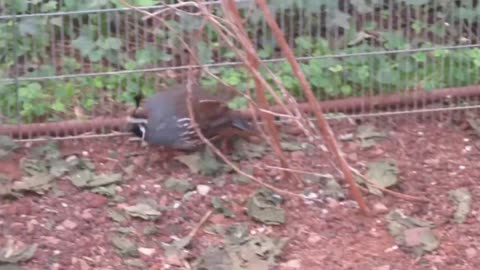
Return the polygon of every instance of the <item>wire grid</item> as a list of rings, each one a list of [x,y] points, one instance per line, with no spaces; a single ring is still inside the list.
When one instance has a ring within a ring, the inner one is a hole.
[[[101,1],[50,0],[35,4],[21,0],[0,4],[0,121],[8,123],[26,123],[122,114],[126,104],[132,104],[134,94],[141,90],[148,95],[165,86],[184,80],[189,61],[188,55],[176,37],[180,36],[188,41],[200,20],[186,13],[178,12],[165,18],[180,34],[172,32],[156,20],[144,21],[139,13],[120,6]],[[299,1],[271,1],[270,6],[317,96],[321,100],[339,99],[351,97],[367,97],[375,95],[479,84],[478,69],[480,65],[479,30],[480,6],[474,1],[415,1],[389,0],[368,2],[364,1]],[[238,5],[247,19],[246,26],[261,57],[282,80],[287,88],[302,99],[299,83],[294,78],[260,12],[251,0],[237,0]],[[221,42],[211,27],[204,30],[203,41],[192,46],[199,50],[202,63],[229,83],[243,90],[253,85],[233,53]],[[382,112],[367,112],[365,108],[354,115],[372,115],[399,114],[424,111],[439,111],[478,107],[478,98],[457,100],[453,97],[447,104],[407,107],[399,105]],[[161,9],[164,5],[142,7],[151,12]],[[219,15],[219,1],[208,1]],[[202,82],[208,85],[212,81],[202,75]],[[331,114],[331,118],[342,118],[344,114]],[[171,0],[165,4],[175,3]]]

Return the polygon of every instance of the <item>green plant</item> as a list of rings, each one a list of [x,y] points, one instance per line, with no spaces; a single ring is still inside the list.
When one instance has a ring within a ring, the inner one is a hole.
[[[442,46],[468,37],[471,44],[480,42],[477,36],[480,17],[480,5],[473,1],[419,1],[403,0],[367,1],[349,0],[349,9],[341,8],[338,1],[316,0],[271,0],[269,6],[284,29],[289,42],[294,44],[294,51],[297,57],[322,57],[317,59],[302,59],[301,67],[317,96],[322,99],[357,96],[363,93],[386,93],[419,86],[427,90],[479,83],[480,49],[444,50],[422,51],[408,54],[403,52],[382,54],[387,51]],[[12,78],[15,63],[19,66],[17,75],[26,78],[58,75],[115,71],[130,71],[175,65],[176,61],[184,57],[181,42],[167,30],[145,22],[131,10],[115,13],[87,13],[70,16],[30,17],[0,20],[0,79]],[[97,76],[81,76],[63,80],[44,80],[20,81],[18,87],[18,103],[15,84],[0,84],[0,103],[1,113],[13,119],[18,108],[24,121],[48,120],[69,114],[73,106],[80,105],[90,112],[98,102],[133,103],[132,96],[140,90],[149,96],[161,85],[169,85],[174,79],[157,76],[159,74],[144,72]],[[119,0],[63,0],[19,0],[2,3],[8,14],[21,14],[121,7]],[[258,9],[250,10],[248,5],[243,5],[242,15],[248,16],[247,32],[257,43],[259,56],[264,59],[281,57],[277,44]],[[233,51],[225,46],[212,26],[208,25],[203,30],[203,41],[195,44],[202,64],[239,61]],[[213,67],[214,72],[229,84],[241,90],[252,89],[255,83],[243,68],[237,66]],[[286,61],[266,64],[294,96],[302,97],[301,86]],[[198,17],[184,14],[167,20],[170,26],[187,39],[201,25]],[[405,23],[388,25],[384,22],[393,21],[393,11],[406,16]],[[133,5],[146,6],[158,4],[156,0],[129,0]],[[236,108],[246,106],[246,100],[240,97],[233,100],[230,105]],[[202,76],[202,84],[212,86],[216,81]],[[370,55],[354,56],[359,52],[374,52]],[[261,70],[271,84],[274,80]],[[221,16],[221,11],[215,10],[216,14]]]

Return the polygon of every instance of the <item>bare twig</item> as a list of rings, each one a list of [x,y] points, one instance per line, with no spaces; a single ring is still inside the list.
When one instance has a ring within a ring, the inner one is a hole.
[[[352,172],[350,171],[350,167],[340,151],[333,133],[325,117],[322,112],[322,110],[315,97],[290,47],[289,47],[281,30],[278,26],[265,0],[256,0],[259,7],[263,12],[265,19],[272,30],[282,50],[291,66],[294,73],[299,80],[302,87],[306,95],[310,105],[316,116],[320,130],[327,144],[337,160],[344,175],[345,179],[349,185],[350,191],[353,197],[358,204],[363,214],[368,215],[369,211],[368,207],[359,189],[355,182]]]
[[[269,168],[274,169],[286,171],[289,171],[298,173],[312,175],[327,178],[334,177],[330,174],[325,174],[314,172],[308,171],[301,169],[287,168],[277,167],[279,166],[263,165]],[[259,168],[260,168],[260,166],[256,166]]]
[[[187,12],[183,10],[178,9],[184,7],[197,7],[198,9],[199,4],[193,1],[186,1],[188,2],[183,2],[176,4],[165,5],[165,7],[153,13],[148,12],[149,14],[143,17],[142,20],[147,20],[162,14],[163,13],[167,11],[176,10],[187,13],[191,15],[200,15],[200,13],[198,12]]]
[[[350,167],[350,170],[358,176],[363,180],[375,188],[391,195],[405,200],[412,201],[422,202],[426,203],[430,202],[430,200],[423,198],[418,197],[416,196],[408,195],[393,191],[379,186],[374,182],[366,177],[353,167]]]
[[[213,212],[212,210],[209,210],[195,226],[190,232],[187,236],[187,237],[191,239],[192,238],[196,235],[199,230],[208,219],[209,219]]]
[[[241,18],[234,0],[222,0],[221,3],[226,16],[235,26],[237,40],[241,43],[246,52],[246,57],[242,58],[244,62],[249,68],[252,74],[258,73],[254,77],[256,88],[256,97],[259,103],[262,108],[267,108],[268,104],[263,87],[268,85],[262,77],[263,76],[258,76],[259,71],[258,71],[260,60],[256,53],[253,45],[249,39],[247,34],[241,22]],[[266,125],[266,127],[270,136],[270,142],[283,167],[288,167],[287,159],[281,147],[278,132],[273,122],[273,117],[270,115],[261,113],[262,117]],[[301,183],[300,179],[294,174],[288,173],[286,176],[294,177],[298,183]]]

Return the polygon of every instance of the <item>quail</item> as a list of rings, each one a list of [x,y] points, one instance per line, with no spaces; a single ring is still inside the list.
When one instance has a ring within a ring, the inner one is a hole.
[[[140,106],[140,97],[136,97],[137,108],[128,119],[130,131],[151,145],[159,145],[178,150],[195,150],[204,144],[194,129],[192,120],[189,116],[187,100],[188,91],[185,85],[179,84],[161,91],[146,99],[141,109]],[[255,130],[239,112],[230,109],[225,102],[196,84],[192,89],[192,108],[196,124],[204,136],[211,141],[222,140],[227,140],[236,135],[244,137],[248,137],[255,134]]]

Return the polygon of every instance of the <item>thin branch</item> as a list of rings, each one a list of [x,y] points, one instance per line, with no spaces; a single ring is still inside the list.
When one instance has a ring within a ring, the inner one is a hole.
[[[299,80],[304,92],[306,95],[311,107],[315,114],[322,134],[327,144],[337,160],[344,175],[345,179],[349,185],[351,194],[360,207],[361,212],[365,215],[369,215],[369,209],[355,181],[349,165],[340,151],[333,133],[314,94],[309,85],[291,49],[288,45],[283,34],[269,8],[265,0],[256,0],[259,7],[263,12],[265,19],[272,30],[277,40],[280,47],[291,66],[294,73]]]
[[[178,8],[185,7],[194,7],[198,8],[199,7],[198,3],[192,1],[188,1],[186,2],[182,2],[177,4],[173,4],[165,5],[165,7],[153,13],[148,12],[149,14],[143,17],[142,20],[145,21],[152,18],[162,14],[163,13],[167,11],[171,11],[173,10],[182,12],[187,13],[191,15],[200,15],[200,12],[187,12]],[[123,0],[119,0],[122,2],[123,4]],[[132,6],[129,7],[132,8]]]
[[[375,188],[396,197],[406,200],[410,201],[414,201],[428,203],[430,202],[430,200],[423,198],[418,197],[416,196],[408,195],[393,191],[379,186],[374,182],[366,177],[353,167],[350,167],[350,170],[353,172],[363,180]]]

